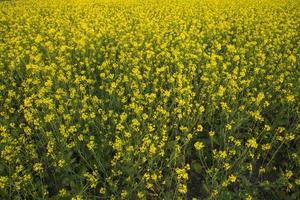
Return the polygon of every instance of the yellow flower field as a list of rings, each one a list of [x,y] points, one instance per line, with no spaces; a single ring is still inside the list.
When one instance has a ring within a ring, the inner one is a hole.
[[[49,199],[55,200],[124,199],[164,199],[169,200],[176,199],[219,199],[224,200],[235,199],[300,199],[300,0],[295,0],[83,0],[0,0],[0,200]]]

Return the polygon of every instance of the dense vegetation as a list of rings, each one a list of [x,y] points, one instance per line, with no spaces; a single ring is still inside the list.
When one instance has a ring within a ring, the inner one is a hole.
[[[300,2],[296,0],[182,0],[145,1],[95,0],[26,0],[0,2],[0,199],[196,199],[300,199],[300,117],[299,112],[300,84]]]

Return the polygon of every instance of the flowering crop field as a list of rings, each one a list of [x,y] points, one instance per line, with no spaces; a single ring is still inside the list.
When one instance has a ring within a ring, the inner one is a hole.
[[[48,199],[57,200],[122,199],[211,200],[300,199],[300,0],[127,0],[9,0],[0,2],[0,200],[37,200]]]

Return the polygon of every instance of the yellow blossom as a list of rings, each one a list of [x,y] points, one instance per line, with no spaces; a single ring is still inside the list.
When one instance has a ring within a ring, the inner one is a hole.
[[[199,142],[199,141],[194,144],[195,149],[199,151],[203,149],[205,147],[203,143],[204,142]]]
[[[247,140],[247,145],[246,143],[247,147],[256,149],[258,146],[258,145],[255,138],[252,138]]]

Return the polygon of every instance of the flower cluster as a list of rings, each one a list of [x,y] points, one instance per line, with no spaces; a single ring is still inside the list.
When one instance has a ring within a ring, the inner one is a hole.
[[[300,69],[300,5],[298,1],[288,0],[221,0],[146,1],[130,0],[126,1],[118,0],[37,0],[15,1],[0,1],[0,199],[200,199],[258,199],[262,196],[267,199],[300,199]]]

